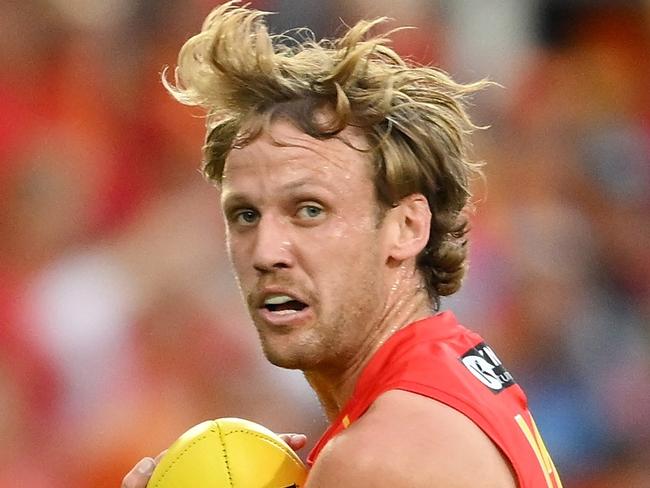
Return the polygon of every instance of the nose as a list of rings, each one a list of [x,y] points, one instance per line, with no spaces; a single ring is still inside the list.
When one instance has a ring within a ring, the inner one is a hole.
[[[275,270],[289,268],[293,266],[294,261],[292,245],[287,224],[277,217],[267,214],[259,222],[255,230],[255,239],[253,251],[253,266],[259,273],[267,273]]]

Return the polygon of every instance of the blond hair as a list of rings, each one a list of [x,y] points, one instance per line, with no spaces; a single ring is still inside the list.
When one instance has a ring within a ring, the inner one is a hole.
[[[428,245],[417,258],[417,265],[425,280],[428,292],[438,309],[440,296],[452,294],[459,289],[466,268],[468,219],[464,212],[470,196],[469,184],[472,176],[479,173],[479,165],[468,158],[468,134],[475,129],[465,110],[465,97],[487,85],[484,81],[466,85],[457,83],[437,68],[410,65],[389,47],[387,35],[371,36],[368,32],[386,19],[362,21],[353,26],[340,39],[316,41],[304,30],[297,32],[306,38],[299,42],[286,35],[270,35],[263,19],[267,13],[240,7],[233,1],[214,9],[205,20],[201,32],[188,40],[180,50],[174,85],[162,79],[170,93],[181,103],[204,108],[207,113],[207,131],[203,170],[207,177],[219,184],[227,155],[233,147],[250,141],[261,129],[259,120],[271,121],[279,117],[288,118],[306,133],[317,138],[335,137],[348,125],[362,127],[370,144],[378,201],[388,207],[409,194],[421,193],[427,198],[433,216]],[[329,108],[330,118],[314,117],[319,108]]]

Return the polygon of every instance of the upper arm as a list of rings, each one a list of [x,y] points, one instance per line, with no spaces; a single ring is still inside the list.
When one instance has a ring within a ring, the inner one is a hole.
[[[516,484],[508,462],[490,439],[467,417],[442,403],[411,393],[396,390],[388,392],[378,398],[366,414],[329,442],[319,456],[309,475],[307,488],[322,488],[326,487],[349,488],[364,486],[400,488],[437,487],[455,488],[480,486],[485,487],[514,488]]]

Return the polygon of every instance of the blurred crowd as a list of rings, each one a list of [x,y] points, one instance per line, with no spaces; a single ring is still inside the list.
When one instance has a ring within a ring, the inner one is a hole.
[[[200,112],[175,104],[160,85],[163,66],[174,65],[178,49],[216,3],[205,0],[3,0],[0,25],[0,487],[47,488],[115,487],[138,458],[159,452],[188,427],[204,419],[228,416],[248,417],[277,431],[305,431],[314,441],[326,422],[301,375],[266,365],[242,307],[225,255],[217,192],[198,173],[204,128]],[[476,134],[474,152],[485,163],[485,181],[476,181],[470,272],[461,293],[442,302],[468,326],[482,332],[529,394],[532,411],[567,487],[650,487],[650,88],[650,4],[646,1],[448,0],[256,0],[254,6],[279,13],[268,19],[275,32],[306,25],[319,36],[332,36],[360,18],[386,15],[395,19],[389,26],[415,25],[394,35],[394,48],[417,62],[437,64],[464,82],[486,77],[500,84],[475,98],[472,112],[477,122],[490,127]]]

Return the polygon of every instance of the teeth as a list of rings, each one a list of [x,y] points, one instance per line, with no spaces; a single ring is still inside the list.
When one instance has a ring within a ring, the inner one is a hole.
[[[297,313],[297,310],[289,309],[285,310],[273,311],[272,313],[276,315],[286,315],[293,314]]]
[[[264,302],[265,305],[281,305],[293,300],[295,299],[286,295],[272,295],[268,297],[267,297]]]

